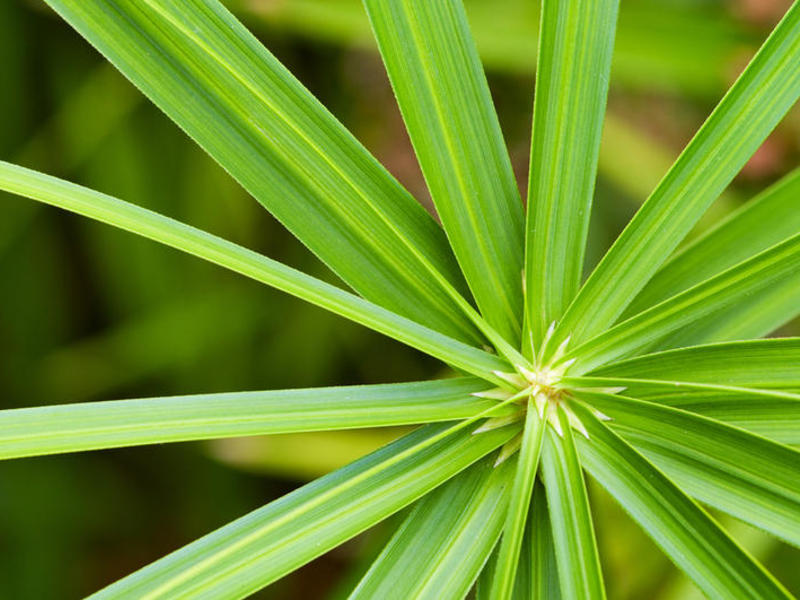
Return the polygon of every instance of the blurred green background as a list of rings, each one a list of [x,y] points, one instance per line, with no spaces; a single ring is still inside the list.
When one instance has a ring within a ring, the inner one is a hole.
[[[4,407],[189,393],[400,381],[437,377],[439,364],[385,338],[225,271],[135,237],[16,197],[0,195],[0,398]],[[397,431],[361,431],[167,445],[0,463],[0,598],[78,598],[389,440]],[[38,0],[1,0],[0,5],[0,157],[74,181],[173,216],[263,252],[320,277],[332,279],[322,265],[92,49]],[[786,0],[623,0],[588,261],[595,262],[679,152],[789,4]],[[428,204],[425,188],[358,0],[239,0],[227,4],[420,200]],[[467,4],[515,167],[524,189],[529,142],[538,6],[530,0],[471,0]],[[590,486],[610,598],[681,600],[697,594],[601,490]],[[345,592],[391,532],[391,520],[258,594],[257,598],[339,598]],[[800,163],[800,112],[796,108],[755,156],[703,222],[703,228]],[[800,591],[800,553],[725,517],[735,535],[796,593]],[[800,333],[795,323],[783,333]]]

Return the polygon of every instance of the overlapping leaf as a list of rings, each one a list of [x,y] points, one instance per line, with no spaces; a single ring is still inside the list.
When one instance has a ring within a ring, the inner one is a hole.
[[[509,461],[495,470],[492,458],[474,465],[435,490],[418,502],[350,596],[351,599],[408,598],[437,600],[464,598],[496,542],[502,529],[512,470]]]
[[[382,306],[467,342],[481,339],[471,324],[448,299],[441,282],[463,289],[461,277],[442,231],[427,213],[317,100],[216,0],[193,0],[182,2],[115,0],[49,0],[50,5],[96,47],[298,237],[358,292]],[[441,273],[441,281],[431,275]]]
[[[103,589],[91,597],[97,599],[130,597],[165,598],[192,597],[243,598],[400,509],[501,445],[515,434],[511,427],[475,436],[463,430],[450,435],[447,424],[422,428],[340,470],[336,471],[241,518]]]
[[[508,368],[505,362],[492,355],[439,333],[354,295],[247,249],[159,214],[100,193],[33,171],[0,161],[0,189],[18,194],[90,217],[179,249],[286,292],[372,328],[431,354],[476,375],[492,377],[491,370]]]
[[[518,346],[521,328],[522,296],[520,273],[522,266],[523,221],[522,204],[486,81],[461,3],[442,0],[367,0],[365,4],[382,56],[432,197],[459,262],[483,315],[513,346]]]
[[[709,598],[756,598],[760,599],[789,598],[789,594],[750,556],[735,543],[706,512],[687,496],[671,481],[624,441],[604,426],[586,409],[575,407],[589,434],[589,441],[578,435],[577,440],[582,464],[597,481],[605,487],[661,548],[670,559],[689,576]]]
[[[676,409],[631,399],[601,394],[584,394],[580,397],[612,418],[611,426],[628,440],[686,492],[707,504],[769,531],[774,535],[796,545],[800,545],[800,494],[797,484],[800,479],[800,452],[726,425]]]
[[[793,67],[800,61],[800,4],[795,3],[790,9],[655,190],[622,233],[584,285],[561,322],[554,341],[558,342],[570,335],[579,343],[595,336],[614,323],[659,267],[741,168],[800,95],[800,71]]]

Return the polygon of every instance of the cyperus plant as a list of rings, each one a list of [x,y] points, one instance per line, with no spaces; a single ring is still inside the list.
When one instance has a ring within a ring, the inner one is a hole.
[[[601,598],[605,594],[582,471],[600,483],[704,593],[713,598],[786,598],[790,594],[724,531],[698,501],[800,546],[800,454],[790,446],[800,444],[800,339],[747,340],[768,334],[800,312],[800,171],[788,176],[692,243],[675,249],[800,95],[800,3],[796,2],[589,277],[581,280],[618,6],[616,0],[545,0],[542,9],[527,207],[525,213],[463,9],[459,0],[365,0],[366,9],[443,229],[293,77],[216,0],[46,0],[360,295],[343,290],[203,231],[109,196],[8,163],[0,163],[0,188],[94,218],[206,259],[353,320],[440,359],[458,373],[452,378],[421,383],[172,397],[0,411],[0,457],[9,458],[172,441],[343,428],[427,424],[393,443],[218,530],[100,591],[95,598],[237,598],[246,596],[417,500],[389,543],[352,593],[353,598],[462,598],[476,585],[479,598]]]

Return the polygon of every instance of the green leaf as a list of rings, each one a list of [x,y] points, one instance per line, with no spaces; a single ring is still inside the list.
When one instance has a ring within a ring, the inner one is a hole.
[[[425,427],[347,466],[313,482],[245,516],[128,576],[95,594],[92,598],[130,598],[171,599],[185,597],[243,598],[376,523],[410,503],[509,440],[517,431],[513,428],[504,428],[476,435],[441,424]]]
[[[606,103],[619,0],[545,0],[542,4],[528,195],[525,267],[527,325],[535,344],[539,344],[552,321],[559,320],[577,292],[583,273],[583,262],[596,175],[603,119]]]
[[[606,598],[590,510],[580,462],[576,449],[572,428],[563,409],[559,407],[557,417],[560,423],[563,437],[558,434],[553,427],[547,427],[546,439],[542,456],[542,471],[547,492],[547,500],[559,576],[561,595],[566,598]]]
[[[625,314],[631,315],[687,288],[800,232],[800,211],[796,210],[800,194],[800,168],[788,175],[738,210],[705,235],[673,257],[649,283]],[[691,346],[708,342],[750,339],[762,337],[776,330],[800,314],[800,269],[775,282],[770,287],[710,316],[695,326],[680,329],[656,344],[652,349],[662,349]]]
[[[572,407],[583,423],[589,435],[588,441],[578,435],[577,442],[582,464],[599,483],[608,491],[678,567],[686,573],[709,598],[750,598],[755,599],[790,598],[789,594],[748,554],[735,543],[703,509],[687,496],[670,480],[623,440],[596,419],[589,410],[576,404]]]
[[[520,596],[520,600],[537,600],[541,599],[554,600],[561,600],[562,596],[559,578],[551,520],[548,509],[545,487],[541,482],[537,482],[534,488],[533,499],[527,528],[530,542],[528,557],[531,562],[531,587],[528,595]]]
[[[609,425],[635,446],[681,488],[699,500],[749,523],[762,528],[792,544],[800,546],[800,452],[721,423],[680,410],[634,399],[603,394],[580,393],[580,398],[612,418]]]
[[[537,477],[534,486],[533,497],[525,524],[525,529],[512,596],[512,600],[560,600],[561,596],[552,532],[544,486]],[[488,600],[497,559],[499,548],[495,548],[495,551],[481,573],[476,585],[476,600]]]
[[[796,169],[734,212],[716,226],[678,252],[657,272],[627,309],[625,315],[629,317],[645,310],[795,235],[800,232],[800,211],[796,210],[800,195],[800,169]],[[754,335],[743,339],[760,336]]]
[[[497,559],[492,580],[492,588],[488,598],[492,600],[511,600],[514,589],[526,521],[531,503],[531,498],[546,427],[546,419],[539,418],[533,399],[529,397],[522,441],[516,464],[514,479]]]
[[[476,398],[470,394],[487,389],[486,383],[475,377],[430,382],[255,392],[224,393],[60,405],[0,411],[0,459],[147,444],[240,436],[414,424],[470,417],[496,405],[495,401]],[[514,411],[510,406],[497,415]]]
[[[682,381],[592,377],[570,377],[563,380],[563,384],[589,390],[595,388],[624,387],[626,396],[677,408],[688,412],[695,413],[744,429],[783,444],[800,444],[800,394],[773,390],[766,390],[724,385],[696,383]]]
[[[781,338],[712,344],[649,354],[606,365],[593,370],[587,374],[592,376],[637,379],[669,380],[768,389],[776,389],[800,391],[800,338]]]
[[[481,338],[463,314],[450,302],[442,281],[463,291],[463,281],[443,233],[430,216],[301,84],[216,0],[190,0],[183,2],[116,0],[48,0],[48,4],[73,26],[331,268],[362,295],[380,305],[460,340],[476,342]]]
[[[184,251],[276,288],[392,337],[430,354],[468,372],[502,383],[491,371],[510,369],[505,361],[393,313],[341,289],[302,273],[252,251],[154,212],[68,182],[0,161],[0,189],[24,196],[89,217]]]
[[[512,472],[510,460],[497,468],[493,468],[493,460],[485,459],[442,485],[419,501],[351,595],[351,599],[399,598],[460,599],[464,597],[484,564],[501,533]]]
[[[705,318],[726,310],[789,278],[795,278],[800,270],[800,234],[791,238],[685,291],[615,326],[571,351],[570,356],[577,359],[577,370],[584,372],[651,346],[675,331],[692,326]]]
[[[720,194],[800,95],[800,71],[796,67],[800,59],[800,3],[795,3],[788,12],[643,206],[628,225],[586,282],[560,323],[554,342],[558,343],[569,335],[578,343],[584,342],[611,326],[710,205]]]
[[[515,346],[519,345],[522,309],[520,274],[522,267],[523,217],[521,200],[487,84],[461,2],[446,0],[366,0],[365,5],[395,94],[438,213],[477,303],[488,322]]]

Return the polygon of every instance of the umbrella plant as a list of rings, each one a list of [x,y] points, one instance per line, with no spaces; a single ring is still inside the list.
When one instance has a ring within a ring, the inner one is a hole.
[[[352,592],[352,598],[462,598],[474,588],[478,598],[603,598],[605,593],[585,481],[587,474],[605,488],[672,561],[710,598],[787,598],[790,593],[724,531],[706,507],[735,516],[793,545],[800,545],[800,417],[800,338],[760,339],[800,313],[800,172],[791,173],[689,244],[682,241],[800,95],[800,2],[793,5],[594,270],[584,279],[584,260],[619,0],[545,0],[542,5],[527,203],[522,201],[464,11],[459,0],[364,0],[371,24],[441,226],[287,70],[216,0],[46,0],[72,25],[350,287],[334,286],[226,240],[122,200],[13,164],[0,162],[0,189],[87,216],[200,257],[345,317],[437,358],[452,369],[451,378],[415,383],[197,395],[0,410],[0,458],[12,458],[164,442],[292,432],[418,424],[419,428],[361,459],[276,500],[97,592],[96,598],[240,598],[252,593],[415,502],[384,549]]]

